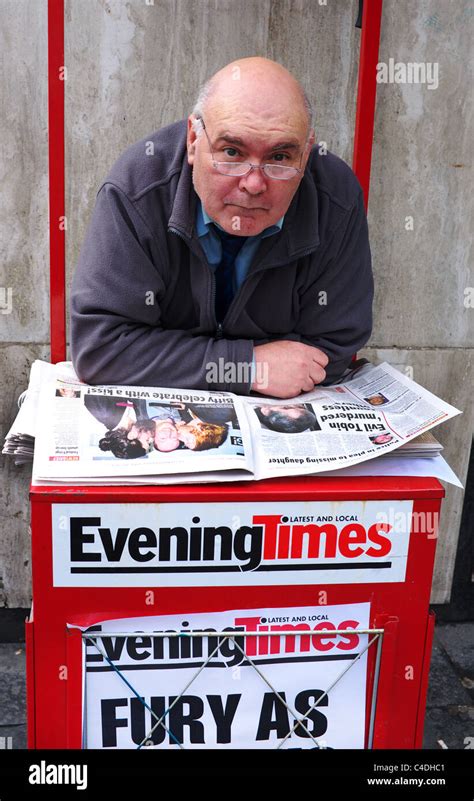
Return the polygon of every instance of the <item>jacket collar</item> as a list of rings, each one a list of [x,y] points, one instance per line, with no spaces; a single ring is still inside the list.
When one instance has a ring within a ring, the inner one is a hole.
[[[304,175],[284,217],[284,222],[280,234],[272,238],[271,245],[264,248],[266,257],[268,251],[269,258],[265,260],[265,266],[276,266],[312,251],[319,245],[318,218],[318,195],[310,165],[317,156],[313,147]],[[192,183],[192,167],[188,164],[185,138],[186,130],[184,125],[184,142],[180,141],[178,146],[183,147],[183,158],[170,217],[168,223],[168,228],[177,231],[194,245],[193,249],[199,248],[197,231],[195,227],[197,196]]]

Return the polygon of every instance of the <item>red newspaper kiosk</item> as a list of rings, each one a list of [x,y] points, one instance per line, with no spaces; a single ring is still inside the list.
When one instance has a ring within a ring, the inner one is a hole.
[[[360,748],[421,748],[434,616],[428,610],[440,503],[444,492],[437,480],[418,478],[304,478],[218,485],[158,487],[32,487],[33,613],[27,625],[29,747],[86,747],[96,734],[92,747],[132,747],[136,740],[114,741],[99,710],[95,729],[87,735],[86,716],[92,717],[91,704],[104,709],[110,701],[107,689],[85,699],[84,687],[98,658],[101,671],[108,667],[89,642],[85,660],[82,627],[102,632],[102,621],[114,620],[110,635],[101,642],[115,647],[123,638],[125,619],[134,619],[133,651],[140,660],[151,656],[144,633],[148,616],[156,633],[157,616],[176,616],[182,622],[202,613],[208,624],[216,611],[239,610],[234,636],[239,636],[243,651],[266,677],[271,655],[288,662],[299,653],[301,660],[311,660],[311,679],[322,665],[328,678],[344,673],[343,707],[346,717],[344,737],[337,735],[338,720],[331,720],[333,689],[318,676],[316,687],[326,694],[317,743],[355,745],[346,734],[357,692],[365,708],[358,711]],[[227,553],[220,542],[212,560],[196,542],[214,521],[224,538],[226,522],[232,547]],[[128,698],[144,694],[136,672],[139,666],[129,653],[121,667],[123,685]],[[354,663],[364,650],[367,661],[359,683],[350,681]],[[259,546],[243,548],[238,536],[251,526]],[[159,552],[160,541],[169,531],[176,540],[176,552]],[[284,665],[291,693],[293,664]],[[114,722],[127,731],[126,712]],[[154,674],[159,687],[167,686],[163,673]],[[182,553],[177,541],[190,535]],[[258,688],[251,688],[253,700],[259,706]],[[109,651],[111,670],[118,656]],[[272,738],[266,747],[277,747],[279,741]],[[281,617],[285,609],[291,610],[293,617]],[[110,698],[119,698],[114,684]],[[193,661],[197,672],[204,661]]]
[[[32,615],[26,623],[28,740],[29,748],[235,747],[305,747],[420,748],[434,621],[429,602],[440,506],[444,492],[437,479],[413,477],[345,477],[341,475],[202,485],[98,487],[31,486],[33,597]],[[48,0],[51,260],[51,361],[65,359],[64,227],[53,223],[64,215],[64,83],[59,78],[64,61],[64,0]],[[363,7],[361,48],[353,166],[368,201],[381,6],[381,0],[367,0]]]

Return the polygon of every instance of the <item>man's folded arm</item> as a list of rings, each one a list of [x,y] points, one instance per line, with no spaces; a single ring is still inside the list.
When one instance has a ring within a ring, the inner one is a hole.
[[[91,384],[116,384],[232,391],[247,395],[250,390],[250,370],[248,380],[232,382],[207,381],[212,366],[231,362],[237,364],[252,363],[253,342],[245,339],[228,340],[193,334],[186,330],[162,329],[160,302],[165,293],[165,279],[152,261],[153,238],[143,220],[128,197],[115,185],[107,183],[99,191],[91,220],[85,237],[73,282],[71,301],[71,347],[73,364],[80,379]],[[236,378],[247,377],[246,372],[235,371]]]

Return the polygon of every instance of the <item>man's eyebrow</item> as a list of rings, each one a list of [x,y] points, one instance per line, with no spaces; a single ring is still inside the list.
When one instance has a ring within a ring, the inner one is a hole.
[[[214,143],[215,147],[220,141],[224,141],[230,144],[234,144],[243,147],[247,147],[244,141],[239,137],[232,136],[228,134],[225,134],[218,136]],[[267,152],[272,152],[278,150],[287,149],[291,149],[295,150],[300,148],[300,144],[292,140],[290,141],[286,141],[280,142],[276,144],[269,148]]]

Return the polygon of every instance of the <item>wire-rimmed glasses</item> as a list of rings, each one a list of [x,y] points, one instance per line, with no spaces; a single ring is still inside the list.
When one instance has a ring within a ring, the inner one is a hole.
[[[213,161],[212,162],[214,168],[220,173],[227,176],[239,177],[243,177],[249,174],[253,169],[261,169],[267,177],[277,180],[290,180],[302,172],[301,167],[301,163],[304,150],[301,155],[299,168],[285,165],[264,163],[263,165],[256,165],[249,162],[227,161],[215,161],[212,146],[202,117],[197,117],[207,138]]]

